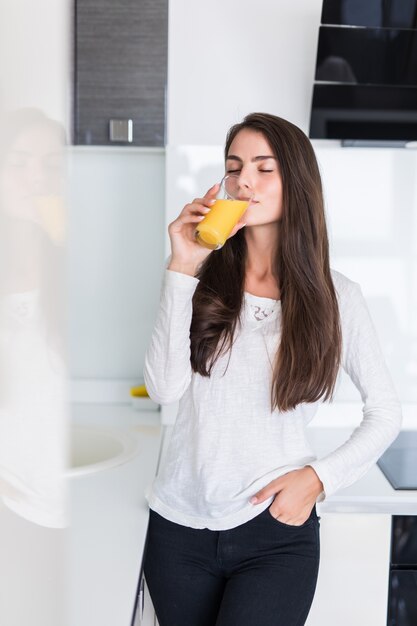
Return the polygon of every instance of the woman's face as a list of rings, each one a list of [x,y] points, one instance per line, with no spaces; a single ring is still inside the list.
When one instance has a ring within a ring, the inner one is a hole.
[[[0,173],[0,208],[11,217],[38,222],[40,219],[35,201],[37,196],[53,195],[60,193],[63,173],[63,151],[62,140],[54,129],[38,125],[21,130],[12,145],[6,157],[3,169]]]
[[[239,175],[239,195],[241,199],[247,198],[249,193],[253,193],[253,198],[244,216],[247,226],[263,225],[280,221],[282,214],[282,181],[277,160],[265,137],[262,133],[248,129],[242,129],[233,140],[230,146],[226,160],[226,173]]]

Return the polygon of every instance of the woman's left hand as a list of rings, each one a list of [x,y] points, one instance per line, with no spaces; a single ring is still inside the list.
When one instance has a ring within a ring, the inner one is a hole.
[[[275,497],[269,509],[272,516],[282,522],[294,526],[302,525],[309,517],[316,501],[317,497],[323,490],[323,485],[315,471],[311,466],[307,466],[302,469],[291,471],[270,482],[253,496],[250,501],[254,504],[259,504],[275,494]]]

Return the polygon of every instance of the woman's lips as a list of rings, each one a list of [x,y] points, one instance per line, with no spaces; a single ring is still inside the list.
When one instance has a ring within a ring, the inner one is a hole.
[[[247,198],[241,200],[244,201],[248,202],[248,209],[251,206],[259,203],[259,201],[251,199],[252,200],[248,200]]]

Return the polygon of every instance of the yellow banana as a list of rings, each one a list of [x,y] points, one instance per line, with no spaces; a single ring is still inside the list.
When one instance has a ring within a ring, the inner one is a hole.
[[[146,385],[138,385],[140,386],[135,386],[130,389],[130,393],[132,397],[149,397],[149,395],[146,389]]]

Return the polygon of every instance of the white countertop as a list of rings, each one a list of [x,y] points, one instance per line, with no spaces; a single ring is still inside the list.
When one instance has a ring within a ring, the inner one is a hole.
[[[70,480],[70,506],[71,510],[69,552],[69,603],[68,610],[70,626],[130,626],[134,607],[148,524],[148,505],[144,497],[145,489],[152,481],[156,473],[161,441],[160,413],[155,411],[135,411],[128,405],[94,404],[72,405],[73,411],[72,421],[78,425],[97,426],[134,434],[138,441],[138,454],[122,465],[91,474],[87,474]]]
[[[115,468],[71,480],[71,540],[69,548],[70,569],[69,602],[70,626],[130,626],[134,605],[148,523],[148,506],[144,496],[145,489],[152,481],[174,426],[160,426],[160,413],[151,411],[135,411],[128,405],[96,404],[74,404],[73,421],[77,424],[114,428],[133,433],[139,438],[139,452],[132,460]],[[330,513],[364,513],[417,515],[417,491],[395,491],[376,464],[356,483],[317,505],[319,515]],[[353,429],[315,427],[309,426],[308,437],[317,457],[325,455],[348,439]]]
[[[373,513],[397,515],[417,515],[417,490],[395,490],[377,465],[375,464],[363,477],[350,486],[337,492],[321,503],[317,503],[317,511],[321,513]],[[307,430],[308,439],[314,451],[319,459],[347,441],[354,429],[340,428],[318,428],[311,425]]]

